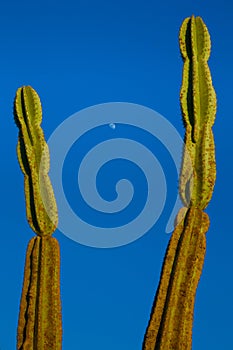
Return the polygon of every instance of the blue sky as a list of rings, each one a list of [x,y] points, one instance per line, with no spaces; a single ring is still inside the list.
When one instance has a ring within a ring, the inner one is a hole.
[[[212,200],[206,210],[212,222],[207,235],[207,253],[203,272],[197,293],[193,334],[193,350],[233,348],[232,331],[233,290],[232,275],[232,199],[232,125],[232,65],[233,57],[232,40],[233,24],[232,20],[233,10],[231,1],[171,1],[140,1],[120,0],[116,2],[102,1],[41,1],[37,3],[29,1],[1,3],[0,8],[0,98],[2,167],[1,176],[1,212],[0,277],[1,281],[0,298],[1,321],[0,332],[0,350],[10,350],[16,347],[16,330],[26,247],[29,240],[34,234],[26,221],[24,197],[23,178],[16,158],[16,147],[18,131],[14,123],[12,113],[14,96],[17,88],[23,85],[31,85],[39,93],[43,108],[43,129],[47,140],[59,125],[71,115],[83,109],[97,104],[111,102],[128,102],[148,107],[158,112],[170,121],[183,138],[184,133],[179,106],[179,91],[181,83],[182,65],[178,42],[178,33],[182,21],[190,15],[201,16],[209,29],[212,41],[212,50],[209,64],[218,99],[218,110],[214,129],[217,164],[217,180]],[[78,191],[75,187],[79,156],[85,147],[113,137],[126,137],[134,138],[148,146],[160,162],[167,180],[167,196],[164,210],[154,226],[144,235],[133,243],[116,248],[100,249],[82,245],[70,239],[57,229],[54,236],[59,240],[61,251],[61,280],[63,323],[63,349],[140,350],[158,281],[164,254],[170,236],[165,230],[177,193],[178,183],[173,161],[158,141],[132,127],[118,126],[115,131],[106,127],[94,129],[80,146],[76,144],[71,150],[64,165],[64,189],[70,204],[74,210],[79,210]],[[100,193],[108,200],[114,199],[113,184],[108,179],[129,178],[135,185],[136,205],[132,205],[131,209],[143,207],[146,188],[144,175],[133,165],[122,161],[100,172],[97,179]],[[115,213],[111,222],[110,214],[103,216],[83,210],[82,216],[96,224],[103,221],[107,227],[115,224],[124,223],[132,219],[133,214],[130,210],[120,213],[119,222]]]

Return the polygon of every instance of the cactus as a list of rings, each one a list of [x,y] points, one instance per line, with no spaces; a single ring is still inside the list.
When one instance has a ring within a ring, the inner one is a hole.
[[[51,236],[58,224],[58,217],[56,203],[49,177],[48,178],[49,164],[49,154],[48,147],[44,139],[43,131],[40,126],[42,119],[42,111],[39,97],[35,91],[29,86],[25,86],[17,89],[14,105],[15,122],[19,129],[19,137],[17,147],[17,154],[20,166],[24,176],[24,181],[27,219],[29,224],[37,236],[33,237],[30,241],[27,248],[24,276],[23,288],[21,298],[17,334],[17,349],[20,350],[60,350],[62,338],[61,312],[60,289],[60,256],[59,243],[55,238]]]
[[[193,16],[185,19],[181,27],[179,36],[181,53],[184,63],[182,85],[180,95],[181,108],[184,125],[186,129],[179,190],[184,206],[179,212],[176,219],[176,226],[171,238],[165,255],[159,284],[152,309],[148,326],[144,337],[143,350],[167,350],[171,349],[188,350],[192,347],[192,328],[194,303],[197,286],[200,278],[204,261],[206,246],[205,234],[209,226],[209,217],[204,211],[212,196],[216,175],[214,142],[212,130],[216,112],[216,98],[207,61],[210,54],[210,37],[206,26],[201,18]]]

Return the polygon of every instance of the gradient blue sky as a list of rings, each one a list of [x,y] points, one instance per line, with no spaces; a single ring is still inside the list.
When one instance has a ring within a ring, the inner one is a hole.
[[[1,167],[1,211],[0,278],[1,282],[0,297],[0,350],[10,350],[16,348],[16,330],[26,247],[33,234],[26,221],[23,184],[23,176],[19,168],[16,155],[17,129],[13,120],[12,109],[15,92],[21,85],[32,85],[40,95],[44,111],[43,128],[47,139],[61,122],[74,113],[86,107],[104,102],[125,101],[143,105],[152,108],[168,119],[183,136],[184,131],[181,120],[179,104],[179,91],[181,83],[182,65],[178,43],[178,32],[183,19],[193,14],[201,16],[208,27],[212,41],[212,51],[209,63],[218,99],[218,109],[214,132],[216,144],[217,170],[217,180],[212,200],[207,210],[212,222],[207,237],[207,253],[203,272],[197,293],[193,334],[193,350],[233,348],[232,332],[233,290],[232,275],[233,261],[232,248],[233,244],[232,229],[232,145],[233,47],[232,43],[233,25],[233,6],[231,1],[201,0],[153,1],[122,0],[116,1],[42,1],[38,2],[26,1],[8,1],[0,4],[0,63]],[[61,246],[61,279],[63,326],[63,349],[140,350],[158,281],[164,254],[170,235],[165,233],[165,227],[177,192],[177,179],[172,161],[168,156],[163,169],[168,176],[169,191],[164,212],[151,230],[136,242],[119,248],[109,249],[97,249],[81,245],[69,239],[58,230],[55,234]],[[71,203],[75,203],[68,177],[64,176],[64,181]],[[75,163],[72,159],[67,168],[70,175]],[[165,157],[161,148],[155,156]],[[106,184],[100,181],[100,187]]]

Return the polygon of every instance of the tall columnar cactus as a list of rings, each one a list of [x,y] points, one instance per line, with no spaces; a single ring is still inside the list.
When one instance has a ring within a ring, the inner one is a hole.
[[[56,203],[49,177],[48,178],[49,164],[49,154],[48,147],[44,139],[44,135],[40,126],[42,119],[42,111],[39,97],[35,91],[28,85],[17,90],[14,106],[15,121],[19,129],[19,136],[17,148],[17,153],[20,166],[24,175],[24,179],[26,206],[26,213],[29,224],[36,234],[30,241],[27,249],[25,266],[23,287],[20,306],[17,336],[17,350],[60,350],[62,338],[61,311],[60,288],[60,255],[59,244],[57,240],[51,236],[57,226],[58,220]]]
[[[192,331],[194,300],[203,265],[206,247],[206,240],[205,235],[209,226],[209,216],[203,212],[211,198],[216,176],[214,143],[212,129],[216,112],[216,98],[207,61],[210,54],[210,38],[207,28],[201,18],[192,16],[184,20],[179,35],[181,53],[184,62],[182,86],[180,94],[181,110],[186,131],[182,165],[180,177],[180,195],[184,205],[176,217],[177,224],[170,240],[164,260],[160,280],[143,344],[143,350],[190,350],[192,345]]]

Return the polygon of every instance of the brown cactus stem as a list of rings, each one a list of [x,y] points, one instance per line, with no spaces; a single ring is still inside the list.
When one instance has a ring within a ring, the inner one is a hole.
[[[37,236],[30,240],[27,250],[25,266],[23,289],[21,298],[17,337],[17,350],[61,350],[61,341],[62,334],[61,313],[60,290],[60,254],[59,243],[54,237],[48,236],[41,237]]]
[[[174,231],[170,240],[164,260],[159,286],[156,295],[149,322],[144,339],[143,350],[187,350],[191,349],[192,341],[192,333],[193,313],[196,290],[199,281],[203,266],[206,247],[206,240],[205,235],[209,226],[209,220],[208,215],[198,208],[191,207],[187,211],[183,219],[179,222]]]

